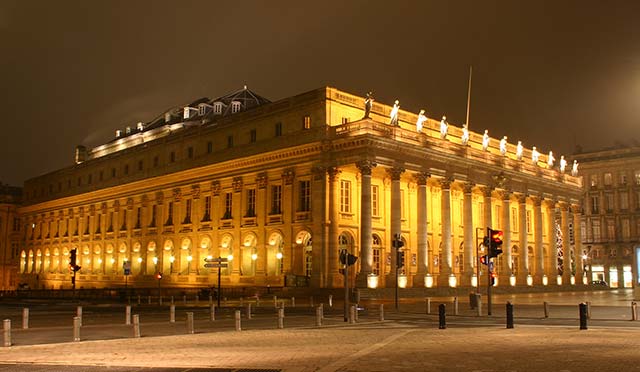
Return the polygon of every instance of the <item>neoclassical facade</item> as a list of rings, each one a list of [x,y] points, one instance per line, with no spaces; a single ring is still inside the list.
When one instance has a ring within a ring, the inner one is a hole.
[[[497,260],[498,286],[581,285],[584,273],[573,252],[580,252],[581,179],[561,170],[533,149],[522,149],[470,131],[466,142],[462,129],[450,124],[443,135],[440,120],[422,120],[420,131],[416,129],[417,114],[398,110],[396,126],[389,123],[392,107],[372,102],[366,116],[364,99],[333,88],[322,88],[275,102],[271,102],[246,89],[213,100],[203,99],[160,115],[157,119],[117,132],[115,140],[90,150],[78,147],[75,165],[26,181],[24,190],[25,202],[19,210],[21,229],[19,273],[22,281],[48,288],[70,288],[69,250],[78,249],[78,287],[154,286],[156,273],[163,272],[163,286],[215,286],[218,269],[204,267],[204,258],[227,257],[229,267],[221,269],[223,286],[304,286],[331,288],[345,285],[338,254],[345,249],[359,257],[349,279],[356,286],[394,286],[396,258],[391,237],[400,233],[405,244],[405,264],[400,273],[401,286],[440,287],[476,285],[477,249],[487,227],[504,230],[504,252]]]

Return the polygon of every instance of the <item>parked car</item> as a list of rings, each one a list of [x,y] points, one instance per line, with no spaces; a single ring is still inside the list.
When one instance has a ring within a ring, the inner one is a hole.
[[[602,280],[595,280],[591,282],[592,285],[597,286],[601,286],[608,287],[608,283],[606,281]]]

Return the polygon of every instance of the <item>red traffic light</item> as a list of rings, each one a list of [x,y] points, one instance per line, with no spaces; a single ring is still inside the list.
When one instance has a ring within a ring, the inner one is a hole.
[[[162,273],[158,273],[157,272],[156,277],[158,280],[162,279],[163,275]]]
[[[503,240],[503,232],[500,230],[490,230],[491,237],[491,241],[495,244],[498,245],[502,244]]]
[[[488,263],[487,255],[482,255],[480,258],[481,265],[482,264],[487,265]]]

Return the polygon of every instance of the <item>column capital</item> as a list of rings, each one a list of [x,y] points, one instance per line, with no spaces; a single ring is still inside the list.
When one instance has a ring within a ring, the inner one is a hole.
[[[326,171],[329,177],[330,181],[335,181],[338,176],[341,172],[341,171],[338,167],[334,166],[333,166],[326,168]]]
[[[236,193],[241,192],[242,190],[243,184],[243,180],[242,176],[237,176],[236,178],[235,176],[232,182],[233,191]]]
[[[564,201],[561,201],[557,204],[559,204],[559,207],[562,212],[565,212],[569,211],[569,205],[568,203]]]
[[[357,162],[356,161],[356,166],[359,170],[362,175],[369,175],[369,177],[372,173],[372,169],[378,165],[373,161],[366,159],[365,159]]]
[[[418,185],[422,186],[426,186],[428,178],[430,178],[430,173],[426,172],[417,172],[419,173],[415,173],[413,176]]]
[[[505,201],[509,201],[510,200],[511,192],[509,189],[506,189],[498,191],[499,196],[500,194],[501,199]]]
[[[221,187],[220,181],[216,180],[217,181],[212,181],[211,186],[211,188],[213,196],[218,196],[220,195]]]
[[[292,185],[295,177],[295,173],[294,169],[290,168],[283,170],[282,177],[284,185]]]
[[[404,168],[400,166],[395,166],[391,168],[387,168],[386,170],[392,181],[395,181],[400,180],[401,174],[405,172]]]
[[[192,198],[195,199],[199,199],[201,190],[200,191],[200,186],[196,184],[197,185],[192,185],[191,189]],[[146,202],[143,196],[143,203],[145,203]]]
[[[572,213],[577,214],[581,213],[581,205],[578,203],[574,203],[576,204],[571,204],[570,208]]]
[[[463,185],[463,190],[464,194],[471,194],[475,185],[473,182],[465,182]]]
[[[530,195],[529,197],[532,201],[535,207],[541,207],[543,199],[541,197],[537,196],[532,196]]]
[[[527,194],[521,193],[522,194],[517,194],[516,196],[519,204],[526,204],[527,196],[528,198]]]
[[[481,188],[482,194],[485,197],[491,197],[492,195],[492,193],[495,189],[493,187],[489,186],[485,186]]]
[[[267,179],[268,181],[267,173],[265,172],[261,172],[263,173],[258,174],[256,178],[256,182],[258,186],[259,189],[265,189],[267,186]]]
[[[316,181],[323,180],[326,173],[326,167],[322,166],[315,166],[313,167],[312,167],[311,171],[313,175],[313,179]]]
[[[451,184],[455,181],[452,177],[446,177],[442,179],[441,179],[438,181],[442,189],[449,189],[451,188]]]

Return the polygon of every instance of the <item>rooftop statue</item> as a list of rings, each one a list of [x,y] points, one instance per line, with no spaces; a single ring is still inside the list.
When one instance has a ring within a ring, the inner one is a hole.
[[[507,136],[503,136],[503,137],[500,141],[499,148],[500,146],[500,151],[502,155],[506,155],[507,151]]]
[[[574,160],[573,163],[572,170],[571,174],[573,175],[571,176],[577,176],[578,172],[578,164],[577,160]]]
[[[566,162],[565,158],[563,154],[560,159],[560,172],[563,173],[564,173],[567,165],[567,160]]]
[[[486,151],[488,150],[490,138],[488,134],[488,130],[485,130],[483,135],[482,146],[483,150]]]
[[[374,100],[372,92],[368,92],[366,95],[365,102],[364,100],[365,106],[365,113],[363,118],[368,120],[371,110]]]
[[[396,99],[393,107],[390,113],[390,124],[392,125],[396,125],[397,127],[398,123],[399,105],[399,101],[397,100]]]
[[[518,143],[516,147],[516,156],[518,160],[522,160],[523,154],[523,146],[521,141],[518,141]]]
[[[461,140],[463,145],[467,145],[469,140],[469,135],[468,124],[464,123],[466,124],[463,124],[463,128],[462,129],[463,133],[461,137]]]
[[[535,146],[532,149],[532,163],[536,165],[538,164],[540,154],[537,150]]]
[[[550,168],[553,167],[555,160],[555,158],[552,151],[549,151],[547,162],[547,164]]]
[[[422,129],[424,125],[425,124],[423,123],[427,121],[427,117],[423,114],[425,114],[425,110],[420,110],[416,123],[416,129],[418,133],[422,132]]]
[[[445,139],[447,135],[448,129],[448,124],[446,120],[446,116],[443,116],[440,125],[440,138]]]

